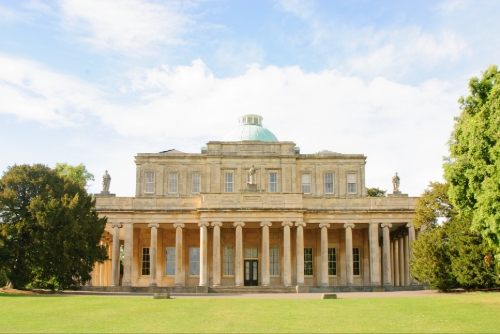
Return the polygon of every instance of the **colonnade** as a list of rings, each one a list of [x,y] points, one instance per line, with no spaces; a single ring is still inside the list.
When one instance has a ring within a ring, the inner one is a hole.
[[[396,286],[409,285],[415,283],[410,277],[409,266],[411,259],[411,251],[410,244],[415,238],[415,229],[410,223],[406,225],[407,229],[407,234],[391,235],[390,229],[393,225],[389,223],[371,223],[368,228],[370,282],[371,286]],[[296,285],[304,285],[304,229],[307,223],[300,220],[280,222],[283,229],[283,264],[282,281],[284,286],[292,286],[291,227],[296,226]],[[213,273],[213,287],[221,286],[222,263],[221,254],[221,221],[200,221],[198,225],[200,232],[200,259],[199,286],[208,286],[208,227],[213,227]],[[119,234],[120,228],[124,228],[124,262],[122,286],[132,286],[133,238],[133,223],[112,223],[113,232],[112,263],[112,271],[111,286],[119,286],[119,269],[120,247]],[[260,281],[262,286],[270,286],[270,251],[269,230],[272,225],[271,221],[263,221],[259,224],[261,228],[261,276]],[[244,286],[243,267],[243,228],[246,222],[236,221],[232,224],[235,230],[234,277],[236,286]],[[328,261],[328,229],[332,226],[328,223],[320,223],[321,234],[320,257],[320,270],[319,281],[322,286],[329,286]],[[342,225],[345,230],[345,271],[346,285],[354,285],[353,268],[353,243],[352,230],[356,225],[352,223],[346,223]],[[183,230],[186,224],[180,223],[173,224],[175,231],[176,250],[175,257],[175,286],[183,286],[182,270]],[[150,271],[149,286],[157,286],[157,235],[158,223],[147,224],[151,231],[150,252]],[[379,237],[379,226],[382,226],[382,259],[380,258]],[[379,266],[382,260],[382,283]]]

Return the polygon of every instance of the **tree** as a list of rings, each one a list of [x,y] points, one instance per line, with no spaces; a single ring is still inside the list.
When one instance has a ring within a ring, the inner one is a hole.
[[[62,177],[55,171],[44,165],[38,164],[33,166],[23,165],[9,167],[0,180],[0,268],[5,271],[14,288],[22,288],[33,282],[53,282],[62,289],[80,285],[89,280],[92,269],[95,262],[102,262],[107,259],[105,246],[98,246],[107,218],[99,218],[95,209],[95,201],[87,193],[81,184],[67,177]]]
[[[449,144],[450,155],[444,164],[445,178],[450,185],[449,193],[451,201],[463,216],[471,219],[473,228],[494,245],[500,246],[500,113],[500,73],[496,66],[490,66],[483,74],[481,79],[477,78],[472,78],[469,83],[470,95],[459,100],[461,112],[460,116],[456,117],[454,127]]]
[[[439,290],[449,290],[455,288],[473,289],[494,287],[500,284],[498,276],[499,272],[495,266],[493,258],[494,250],[480,234],[471,230],[471,220],[459,214],[459,213],[450,202],[448,195],[449,185],[436,182],[431,182],[429,187],[419,199],[415,207],[416,215],[413,221],[414,227],[426,226],[428,230],[423,233],[412,244],[412,276],[419,281],[426,281]],[[441,224],[438,222],[441,217]]]
[[[85,165],[81,164],[75,166],[69,165],[65,163],[56,163],[55,170],[59,175],[67,177],[76,181],[80,184],[87,189],[95,179],[93,174],[87,171]]]
[[[367,188],[366,193],[368,198],[369,197],[383,197],[385,196],[387,191],[386,190],[382,190],[378,188]]]

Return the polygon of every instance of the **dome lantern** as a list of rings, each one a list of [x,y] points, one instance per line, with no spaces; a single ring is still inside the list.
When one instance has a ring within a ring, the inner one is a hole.
[[[238,123],[237,127],[230,131],[223,139],[223,141],[254,141],[273,142],[277,142],[278,140],[274,134],[270,131],[262,126],[263,117],[259,115],[251,114],[246,114],[238,117]]]

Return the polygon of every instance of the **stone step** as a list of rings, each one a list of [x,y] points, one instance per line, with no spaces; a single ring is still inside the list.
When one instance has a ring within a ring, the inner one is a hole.
[[[208,290],[209,293],[296,293],[296,287],[271,286],[267,287],[261,286],[245,286],[241,287],[231,286],[226,286],[224,287],[209,287]]]

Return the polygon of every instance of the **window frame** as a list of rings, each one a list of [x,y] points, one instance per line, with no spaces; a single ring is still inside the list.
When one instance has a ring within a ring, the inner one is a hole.
[[[179,175],[177,172],[173,172],[168,174],[168,193],[171,194],[177,194],[179,189]],[[175,184],[175,191],[172,191],[172,185]],[[171,178],[174,176],[175,176],[175,178]],[[174,180],[175,180],[175,182],[171,182]]]
[[[278,173],[276,172],[271,172],[267,175],[269,175],[268,179],[269,191],[271,193],[275,193],[279,192],[278,189]],[[272,182],[272,178],[273,174],[275,176],[275,180],[276,181]]]
[[[346,179],[347,183],[347,194],[357,194],[357,174],[356,172],[349,172],[345,175],[347,175]],[[350,175],[354,175],[354,179],[355,181],[354,183],[350,182],[349,181],[349,177]],[[350,185],[351,185],[354,184],[354,191],[351,191],[350,189]]]
[[[223,265],[222,272],[224,277],[233,277],[234,275],[234,247],[233,245],[228,245],[223,247],[223,262],[222,260]],[[228,250],[231,249],[232,253],[230,254],[226,254],[226,250]],[[227,269],[231,269],[232,273],[228,273]]]
[[[173,247],[166,247],[165,250],[165,275],[168,276],[175,276],[176,268],[175,262],[176,256],[176,248],[175,246]],[[173,273],[168,274],[168,265],[169,263],[173,263]],[[173,262],[171,259],[169,262],[169,254],[168,250],[171,249],[173,249]]]
[[[312,184],[312,178],[311,173],[301,173],[301,190],[303,194],[311,194],[312,192],[311,186]],[[306,176],[306,174],[309,178],[309,183],[304,183],[304,176]],[[309,190],[308,192],[304,191],[304,186],[307,186],[308,184]]]
[[[276,245],[277,246],[272,246],[269,248],[270,272],[270,276],[280,276],[280,247]],[[277,255],[276,253],[273,257],[273,250],[276,250]]]
[[[233,193],[234,191],[234,173],[232,172],[225,172],[224,175],[224,192],[227,193]],[[228,176],[231,175],[231,179],[230,183],[228,180]]]
[[[361,264],[362,266],[361,259],[361,248],[359,247],[353,247],[353,253],[352,251],[353,261],[353,276],[361,276]],[[358,272],[356,275],[356,268]],[[356,261],[356,255],[358,258]],[[356,251],[357,249],[357,254],[356,253],[355,249]],[[357,264],[357,269],[356,266],[356,262]]]
[[[304,247],[304,276],[314,276],[314,258],[313,247]],[[307,263],[310,263],[310,267],[307,266]],[[310,273],[306,273],[307,270],[310,270]],[[310,260],[309,258],[310,255]]]
[[[324,183],[323,182],[324,190],[324,194],[327,195],[333,195],[335,192],[335,173],[331,172],[325,172],[324,175],[323,179]],[[327,176],[328,176],[331,175],[331,187],[331,192],[328,192],[327,189],[327,185],[329,185],[330,183],[327,183]]]
[[[189,276],[192,277],[199,276],[200,274],[200,265],[201,261],[200,254],[200,247],[189,247]],[[194,249],[198,250],[198,258],[197,260],[193,260],[192,255],[193,257],[192,250],[196,250]],[[195,268],[195,273],[192,272],[192,268]],[[197,265],[193,267],[192,264],[196,264],[197,262]]]
[[[191,193],[192,193],[196,194],[201,193],[201,173],[193,173],[191,179]],[[195,184],[195,176],[197,176],[197,181]],[[197,185],[197,190],[196,192],[195,185]]]
[[[328,259],[328,276],[336,277],[337,275],[337,265],[338,261],[337,258],[337,254],[336,247],[328,247],[328,255],[327,253]],[[333,267],[334,273],[334,274],[331,273],[331,263],[334,263],[334,269]],[[333,252],[334,260],[331,260],[331,256],[330,251],[331,250],[335,251]]]
[[[144,182],[145,187],[144,189],[144,193],[149,194],[154,194],[155,192],[155,172],[153,171],[145,171],[144,178],[145,184]],[[152,175],[152,182],[150,179],[148,182],[148,176],[149,176]],[[148,190],[148,184],[152,189],[153,190]]]
[[[141,276],[150,276],[151,268],[150,248],[151,247],[142,247],[141,250]],[[147,250],[147,252],[144,251]]]

